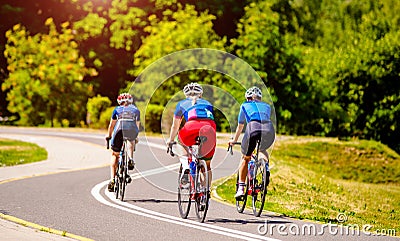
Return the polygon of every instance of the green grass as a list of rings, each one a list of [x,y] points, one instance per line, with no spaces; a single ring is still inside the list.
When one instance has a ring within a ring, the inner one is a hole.
[[[326,138],[295,138],[283,141],[279,141],[275,144],[271,159],[271,179],[264,209],[282,214],[291,217],[325,222],[337,223],[336,217],[340,213],[345,213],[349,219],[343,225],[373,225],[373,230],[382,229],[396,229],[396,235],[400,235],[400,156],[386,146],[374,141],[352,141],[344,142]],[[218,195],[229,202],[234,203],[234,193],[236,177],[232,177],[217,188]]]
[[[43,148],[42,148],[35,144],[20,141],[5,139],[0,139],[0,166],[10,166],[29,163],[34,162],[45,160],[47,159],[47,151]]]

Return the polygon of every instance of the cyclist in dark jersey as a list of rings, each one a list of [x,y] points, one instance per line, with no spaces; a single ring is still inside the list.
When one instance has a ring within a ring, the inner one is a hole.
[[[119,105],[113,111],[111,118],[108,128],[108,133],[105,139],[111,139],[111,144],[112,154],[110,166],[111,174],[111,179],[108,186],[108,190],[112,192],[114,188],[114,180],[118,163],[119,156],[123,143],[123,138],[126,137],[128,138],[128,156],[129,160],[128,167],[129,170],[133,170],[134,166],[133,153],[134,148],[137,141],[137,137],[139,132],[140,120],[140,112],[136,106],[132,104],[133,100],[132,96],[127,93],[123,93],[118,96],[117,100]],[[127,182],[129,183],[132,180],[128,174]]]
[[[173,122],[171,127],[169,140],[167,142],[168,146],[178,135],[178,143],[183,147],[184,151],[180,150],[181,155],[180,159],[184,171],[182,173],[188,173],[189,169],[187,147],[191,146],[195,144],[196,137],[201,136],[205,136],[207,139],[202,145],[200,152],[200,156],[206,161],[208,169],[210,170],[209,175],[209,180],[212,181],[212,174],[210,164],[210,162],[214,154],[216,145],[216,125],[214,121],[214,113],[212,104],[206,100],[201,98],[203,93],[202,87],[197,83],[189,83],[184,87],[183,91],[186,97],[186,98],[177,104],[174,114]],[[179,130],[183,118],[186,122],[180,131]],[[187,174],[182,176],[187,177]],[[188,180],[184,180],[185,183]]]
[[[245,96],[247,100],[241,105],[238,117],[238,124],[235,135],[231,141],[229,141],[229,145],[233,145],[238,139],[244,127],[244,124],[247,123],[241,146],[242,158],[239,168],[239,187],[235,196],[237,198],[238,198],[244,195],[245,180],[248,172],[248,163],[251,159],[251,155],[255,149],[257,140],[260,140],[260,147],[258,151],[268,159],[268,154],[267,150],[273,143],[275,139],[275,129],[270,119],[271,111],[270,105],[261,101],[262,93],[258,87],[251,87],[246,91]]]

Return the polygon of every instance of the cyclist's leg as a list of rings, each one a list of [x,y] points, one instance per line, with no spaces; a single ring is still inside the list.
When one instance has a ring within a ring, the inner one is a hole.
[[[201,127],[199,131],[199,136],[204,136],[207,138],[205,142],[201,145],[200,155],[206,162],[208,170],[208,180],[211,187],[212,177],[211,160],[213,157],[215,152],[216,144],[216,125],[214,121],[208,120],[202,120],[201,122],[200,120],[201,126]]]
[[[188,156],[189,152],[188,151],[188,147],[194,145],[195,143],[195,138],[197,137],[198,133],[198,128],[192,124],[196,122],[194,121],[189,121],[185,123],[185,124],[179,132],[177,137],[179,145],[176,146],[174,151],[180,156],[180,160],[184,169],[189,169],[188,162]]]
[[[117,130],[114,130],[111,140],[111,146],[112,152],[110,164],[110,182],[108,188],[110,192],[113,188],[114,184],[114,178],[116,173],[117,165],[118,165],[119,153],[121,149],[122,145],[122,136],[121,131]]]
[[[252,123],[250,122],[247,126],[243,137],[241,147],[242,157],[239,168],[239,187],[235,196],[235,197],[239,197],[243,195],[244,195],[244,190],[246,179],[247,174],[248,176],[248,164],[251,159],[252,152],[253,152],[256,146],[257,140],[257,132],[252,129]]]
[[[111,178],[114,178],[115,174],[115,171],[118,163],[119,155],[120,152],[122,147],[123,141],[122,133],[121,129],[117,128],[113,133],[111,140],[111,148],[113,152],[112,154],[111,161]]]
[[[188,130],[183,130],[183,132],[181,132],[182,130],[178,132],[178,135],[175,141],[179,144],[172,147],[173,148],[173,152],[178,155],[182,168],[182,170],[180,178],[181,182],[182,185],[186,185],[189,181],[189,176],[190,170],[188,156],[189,154],[188,147],[183,144],[183,143],[187,142],[186,139],[186,134],[183,133],[187,131]]]
[[[275,131],[272,122],[262,123],[261,135],[260,148],[260,153],[263,155],[259,157],[261,157],[266,158],[264,159],[269,160],[269,155],[267,151],[268,148],[271,147],[275,140]]]

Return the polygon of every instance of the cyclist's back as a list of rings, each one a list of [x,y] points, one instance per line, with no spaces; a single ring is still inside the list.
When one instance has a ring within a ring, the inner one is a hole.
[[[112,119],[117,121],[116,124],[115,129],[114,127],[115,132],[122,130],[123,137],[127,138],[130,140],[132,140],[136,138],[139,131],[136,121],[140,120],[140,113],[138,109],[132,104],[125,106],[117,106],[114,110],[112,115]]]

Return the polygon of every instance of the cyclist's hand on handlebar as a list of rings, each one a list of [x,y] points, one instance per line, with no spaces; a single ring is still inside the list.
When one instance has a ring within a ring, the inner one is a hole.
[[[230,140],[228,143],[228,147],[227,151],[230,151],[230,154],[233,155],[233,149],[232,151],[234,143],[233,140]]]
[[[106,137],[105,137],[107,149],[109,149],[109,142],[111,138],[111,136],[110,138],[107,134]]]
[[[228,150],[226,151],[230,151],[231,155],[233,155],[233,146],[237,144],[242,144],[239,142],[237,142],[233,140],[230,140],[228,143]]]
[[[172,147],[175,143],[176,145],[176,142],[168,140],[167,143],[167,154],[168,152],[171,156],[175,156],[175,155],[172,150]]]

